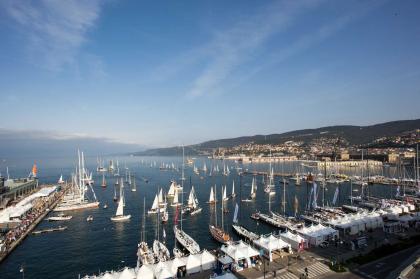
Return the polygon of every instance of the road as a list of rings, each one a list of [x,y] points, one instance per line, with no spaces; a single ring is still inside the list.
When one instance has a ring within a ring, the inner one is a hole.
[[[415,252],[420,248],[416,246],[410,248],[391,255],[386,257],[364,265],[354,270],[354,272],[365,278],[376,279],[382,279],[387,277],[391,272],[399,267],[403,260],[408,258]]]

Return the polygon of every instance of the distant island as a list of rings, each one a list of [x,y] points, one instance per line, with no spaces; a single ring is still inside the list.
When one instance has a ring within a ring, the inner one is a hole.
[[[279,155],[293,155],[305,158],[312,156],[329,155],[340,152],[346,152],[353,153],[362,148],[383,149],[413,148],[420,140],[420,119],[414,120],[401,120],[366,126],[341,125],[324,127],[315,129],[306,129],[287,132],[278,134],[246,136],[240,137],[207,141],[202,143],[185,146],[185,154],[188,156],[222,156],[242,154],[250,155],[265,154],[271,150]],[[182,149],[179,145],[174,147],[149,149],[148,150],[132,153],[136,156],[174,156],[182,154]]]

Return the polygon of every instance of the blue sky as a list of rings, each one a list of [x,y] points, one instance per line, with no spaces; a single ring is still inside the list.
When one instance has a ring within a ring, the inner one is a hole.
[[[420,84],[420,5],[418,1],[132,1],[125,0],[87,1],[35,1],[5,0],[0,3],[0,82],[1,112],[0,129],[41,132],[67,138],[80,137],[110,138],[115,141],[153,146],[167,146],[196,143],[207,140],[247,135],[277,133],[292,130],[338,124],[365,125],[394,120],[419,118]]]

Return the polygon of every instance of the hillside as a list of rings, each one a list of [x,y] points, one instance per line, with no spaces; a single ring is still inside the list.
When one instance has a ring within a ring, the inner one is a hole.
[[[262,135],[246,136],[234,138],[213,140],[185,147],[185,155],[195,155],[200,153],[200,151],[208,151],[215,148],[224,147],[231,147],[243,144],[251,143],[258,144],[280,144],[290,140],[298,141],[302,141],[306,143],[318,138],[339,137],[349,143],[349,145],[363,145],[368,144],[377,139],[383,137],[389,137],[401,135],[405,132],[420,129],[420,119],[408,120],[395,121],[367,126],[360,126],[344,125],[324,127],[315,129],[306,129],[287,132],[279,134]],[[157,148],[135,153],[135,155],[158,155],[165,156],[178,155],[182,152],[180,147],[171,147],[169,148]]]

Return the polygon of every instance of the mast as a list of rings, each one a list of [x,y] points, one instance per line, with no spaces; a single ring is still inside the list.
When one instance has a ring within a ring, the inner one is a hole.
[[[240,174],[240,186],[239,190],[240,192],[239,211],[239,219],[241,222],[242,213],[242,209],[241,211],[242,205],[242,174]]]
[[[146,242],[145,231],[145,196],[144,198],[143,209],[143,213],[142,228],[142,235],[141,233],[142,242]]]
[[[224,211],[223,213],[224,209],[224,203],[222,199],[221,206],[222,204],[221,211],[222,209],[221,220],[221,227],[223,231],[224,229]],[[222,186],[222,190],[223,192],[223,188]],[[223,193],[222,194],[223,196]]]
[[[326,159],[324,159],[324,177],[323,190],[322,205],[324,208],[325,204],[325,196],[326,180]]]
[[[181,231],[183,227],[183,211],[182,213],[183,207],[183,189],[184,189],[182,186],[181,193],[181,205],[180,209],[181,207],[180,219],[181,219],[180,221]],[[191,178],[190,176],[190,180],[191,182]]]
[[[286,210],[286,181],[283,177],[283,216],[286,216],[285,212]]]
[[[415,183],[419,191],[420,191],[420,184],[419,179],[420,181],[419,174],[419,163],[418,156],[419,158],[418,149],[418,144],[416,144],[416,174],[417,178]]]
[[[215,189],[214,193],[215,203],[214,201],[215,209],[215,227],[217,227],[217,187],[215,183]]]
[[[368,151],[369,153],[369,149],[367,147],[367,177],[368,175],[367,182],[367,187],[368,201],[370,197],[370,188],[369,184],[370,178],[369,161],[369,159],[368,155],[369,157]]]

